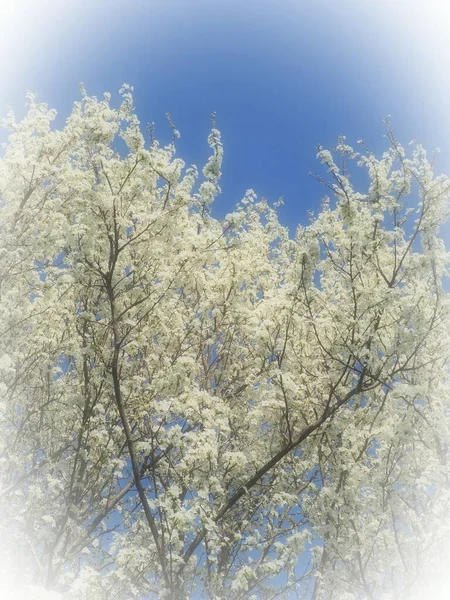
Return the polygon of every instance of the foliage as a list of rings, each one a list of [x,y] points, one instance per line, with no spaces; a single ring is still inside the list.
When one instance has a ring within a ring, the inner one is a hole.
[[[325,165],[330,196],[308,227],[298,227],[293,240],[278,220],[276,209],[250,190],[222,222],[211,215],[211,203],[218,194],[223,149],[215,123],[208,140],[213,153],[201,174],[176,157],[174,141],[165,147],[145,140],[133,107],[131,88],[124,85],[119,109],[84,93],[60,132],[51,126],[55,113],[28,95],[28,115],[18,123],[11,112],[4,121],[11,132],[1,163],[0,321],[2,541],[17,550],[23,579],[73,598],[267,599],[295,593],[317,599],[406,598],[439,535],[448,537],[449,299],[442,285],[449,259],[437,230],[446,218],[450,180],[436,176],[420,145],[408,157],[389,129],[390,147],[379,160],[364,148],[358,154],[341,139],[333,153],[319,148],[318,156]],[[364,195],[353,188],[347,169],[352,160],[367,173],[370,183]],[[113,150],[119,137],[127,144],[126,154]]]

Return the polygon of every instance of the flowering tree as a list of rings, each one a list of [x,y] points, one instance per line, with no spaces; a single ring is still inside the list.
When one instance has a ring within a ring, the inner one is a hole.
[[[0,167],[0,242],[1,542],[15,555],[21,579],[71,598],[266,599],[284,596],[320,599],[406,598],[439,539],[448,536],[449,300],[441,284],[449,260],[437,230],[446,217],[450,180],[435,175],[421,146],[409,158],[389,131],[390,147],[379,161],[367,150],[357,153],[341,138],[334,153],[319,149],[330,194],[317,217],[290,238],[272,206],[249,191],[223,222],[212,217],[210,207],[219,190],[222,144],[214,124],[208,140],[213,153],[201,174],[175,157],[175,142],[163,148],[152,138],[147,146],[134,111],[130,87],[123,86],[120,109],[83,93],[61,132],[51,128],[55,113],[29,95],[27,116],[18,123],[11,112],[5,121],[11,133]],[[354,190],[346,168],[351,159],[367,172],[370,182],[365,194]],[[125,156],[113,150],[119,136],[128,146]]]

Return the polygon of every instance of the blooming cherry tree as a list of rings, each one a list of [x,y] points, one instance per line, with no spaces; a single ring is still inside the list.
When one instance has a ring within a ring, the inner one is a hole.
[[[69,599],[140,598],[266,599],[287,597],[342,600],[408,598],[433,552],[449,535],[449,298],[442,285],[450,260],[438,231],[448,214],[449,178],[433,175],[433,165],[419,145],[409,157],[388,128],[389,148],[379,160],[364,147],[357,153],[341,137],[333,152],[318,148],[327,173],[320,179],[329,193],[319,214],[291,238],[277,218],[276,208],[249,191],[224,220],[214,218],[210,206],[220,191],[222,143],[214,123],[209,139],[212,155],[201,173],[175,156],[175,140],[164,148],[141,132],[129,86],[122,86],[120,108],[83,93],[61,131],[51,127],[55,114],[29,94],[27,116],[19,123],[11,112],[4,121],[11,133],[0,166],[0,410],[1,544],[14,557],[22,580]],[[366,171],[370,183],[364,193],[355,189],[348,174],[352,164]],[[128,150],[120,155],[114,148],[121,137]]]

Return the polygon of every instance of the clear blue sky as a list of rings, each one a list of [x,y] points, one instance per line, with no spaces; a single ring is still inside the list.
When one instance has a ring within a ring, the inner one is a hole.
[[[293,230],[298,222],[307,223],[307,209],[316,209],[325,191],[307,172],[322,172],[315,158],[315,145],[333,147],[340,132],[353,144],[362,137],[375,152],[385,148],[383,117],[390,113],[397,137],[405,144],[416,138],[430,150],[440,146],[439,171],[450,172],[450,118],[446,103],[450,95],[450,69],[447,3],[430,0],[278,1],[222,0],[17,0],[16,4],[6,1],[0,9],[0,62],[3,74],[0,80],[0,110],[3,115],[7,104],[23,115],[25,89],[30,89],[59,111],[59,125],[68,115],[72,102],[79,98],[79,82],[85,82],[88,93],[101,96],[104,91],[116,92],[124,81],[134,86],[137,109],[142,123],[156,121],[156,137],[166,143],[171,135],[163,114],[169,111],[182,136],[178,146],[180,156],[189,163],[203,164],[209,154],[206,139],[210,125],[209,114],[215,110],[225,146],[223,192],[213,211],[219,217],[231,209],[249,187],[270,200],[285,197],[280,219]]]

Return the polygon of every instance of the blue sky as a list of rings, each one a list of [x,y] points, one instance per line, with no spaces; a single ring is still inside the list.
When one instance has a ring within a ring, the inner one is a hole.
[[[134,86],[136,107],[142,123],[156,121],[156,137],[166,143],[172,135],[163,115],[168,111],[182,136],[178,144],[179,154],[187,163],[203,164],[208,155],[207,136],[210,125],[209,114],[215,110],[225,149],[222,192],[213,213],[222,217],[249,188],[273,201],[284,195],[281,220],[293,230],[298,222],[308,223],[307,209],[316,209],[325,191],[307,172],[323,172],[315,156],[317,143],[331,148],[341,132],[351,145],[361,138],[377,153],[385,148],[383,117],[390,114],[396,135],[404,145],[416,138],[430,151],[439,146],[441,151],[437,170],[450,172],[450,119],[445,101],[450,95],[450,54],[446,34],[450,21],[445,2],[402,0],[307,1],[193,0],[67,0],[21,0],[1,4],[3,37],[0,42],[0,58],[3,74],[0,85],[0,112],[10,103],[19,115],[24,113],[24,94],[28,88],[58,111],[61,126],[74,100],[79,99],[79,82],[84,82],[88,93],[101,96],[104,91],[116,92],[124,81]]]

